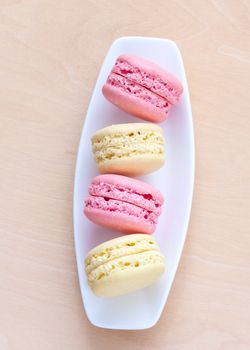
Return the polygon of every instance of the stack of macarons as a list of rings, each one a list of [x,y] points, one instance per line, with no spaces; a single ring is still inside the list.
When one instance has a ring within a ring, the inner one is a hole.
[[[96,295],[104,297],[126,294],[147,286],[159,278],[165,270],[165,259],[152,235],[155,232],[164,201],[163,197],[159,190],[149,184],[131,177],[152,173],[163,166],[165,158],[164,151],[165,141],[162,128],[154,124],[163,121],[167,118],[171,106],[177,104],[183,91],[181,84],[173,75],[154,63],[143,58],[129,55],[123,55],[118,57],[112,69],[102,90],[106,99],[118,107],[137,117],[152,123],[133,123],[112,125],[96,131],[92,138],[92,148],[98,171],[101,175],[95,177],[89,187],[89,196],[85,199],[84,212],[85,216],[94,223],[127,234],[103,243],[90,251],[85,260],[85,270],[89,285]]]

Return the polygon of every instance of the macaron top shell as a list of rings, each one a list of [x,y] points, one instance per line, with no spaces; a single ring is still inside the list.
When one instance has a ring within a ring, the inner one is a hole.
[[[140,85],[145,87],[158,95],[163,97],[167,99],[170,103],[175,104],[178,102],[179,98],[183,91],[182,85],[178,79],[172,74],[157,64],[146,59],[145,58],[131,55],[125,55],[125,54],[118,57],[114,66],[112,72],[123,76],[130,80],[135,82]]]
[[[112,260],[115,258],[128,255],[146,251],[155,250],[160,250],[154,238],[151,236],[144,234],[130,234],[132,235],[127,235],[107,241],[90,250],[85,259],[86,272],[89,272],[106,262],[108,260]]]
[[[160,191],[155,188],[149,184],[139,180],[132,178],[120,175],[110,174],[104,174],[95,177],[92,182],[90,188],[90,195],[93,188],[97,185],[102,184],[107,185],[107,184],[115,186],[121,190],[121,193],[126,193],[123,195],[130,194],[134,194],[138,196],[142,196],[144,200],[149,201],[153,201],[162,205],[164,201],[164,199]],[[112,192],[108,189],[107,196],[111,196]]]

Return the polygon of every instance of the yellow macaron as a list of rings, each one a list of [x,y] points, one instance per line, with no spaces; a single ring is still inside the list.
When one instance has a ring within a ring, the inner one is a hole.
[[[109,126],[97,131],[92,137],[92,147],[94,156],[100,173],[109,173],[133,176],[138,176],[153,172],[163,166],[164,162],[164,146],[165,142],[162,128],[154,124],[146,123],[129,123],[127,124],[118,124]]]
[[[85,269],[89,284],[93,292],[98,296],[107,297],[121,295],[129,293],[145,287],[153,283],[162,275],[165,270],[165,259],[153,237],[145,234],[132,234],[110,240],[99,245],[90,251],[87,255],[85,261]]]

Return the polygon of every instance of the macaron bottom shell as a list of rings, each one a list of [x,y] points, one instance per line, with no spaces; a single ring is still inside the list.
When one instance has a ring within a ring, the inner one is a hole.
[[[137,291],[138,290],[144,288],[158,280],[160,276],[164,273],[165,269],[165,265],[163,259],[154,264],[148,264],[140,266],[141,260],[143,261],[143,255],[141,258],[137,257],[136,266],[131,267],[126,270],[118,269],[112,274],[108,276],[104,276],[100,273],[101,278],[91,283],[91,288],[95,295],[102,297],[109,297],[122,295]],[[131,264],[128,260],[127,264]]]
[[[97,209],[90,207],[84,207],[84,213],[88,219],[95,223],[95,224],[103,226],[129,234],[137,232],[140,232],[148,234],[152,234],[155,230],[156,224],[134,215],[124,212],[116,212],[108,211],[104,209]]]
[[[161,103],[159,107],[159,101],[151,100],[151,101],[145,98],[144,94],[132,94],[123,89],[119,86],[113,85],[106,83],[103,87],[102,91],[105,98],[115,105],[120,108],[126,112],[144,120],[155,123],[160,123],[166,120],[170,110],[171,106],[166,100],[165,105]],[[159,97],[160,101],[163,99]]]
[[[104,161],[97,164],[98,169],[101,174],[106,174],[111,173],[129,176],[139,176],[149,174],[161,168],[164,164],[164,157],[153,154],[147,154],[143,155],[133,155],[126,157],[118,158],[111,160]]]

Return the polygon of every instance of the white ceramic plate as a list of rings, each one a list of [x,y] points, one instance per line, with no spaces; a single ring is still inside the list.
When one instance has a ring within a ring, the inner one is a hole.
[[[194,143],[191,108],[187,83],[183,63],[179,49],[173,41],[163,39],[139,37],[123,37],[113,43],[105,59],[98,78],[88,110],[83,131],[81,137],[77,159],[74,192],[74,228],[75,246],[81,293],[88,320],[94,325],[105,328],[134,330],[152,327],[158,320],[162,312],[173,281],[180,258],[186,236],[192,200],[194,176]],[[167,260],[167,270],[164,276],[155,284],[137,292],[123,296],[108,298],[98,298],[93,294],[88,286],[84,270],[84,259],[86,254],[90,249],[104,241],[121,235],[121,234],[96,225],[86,219],[83,215],[83,202],[87,194],[89,185],[93,177],[98,174],[91,151],[91,135],[98,129],[113,124],[141,121],[120,110],[105,99],[102,94],[101,89],[117,57],[123,53],[139,55],[152,60],[176,75],[183,84],[184,92],[178,105],[172,108],[168,119],[162,125],[166,139],[166,166],[154,173],[141,178],[160,189],[165,199],[165,204],[155,234],[157,240]]]

